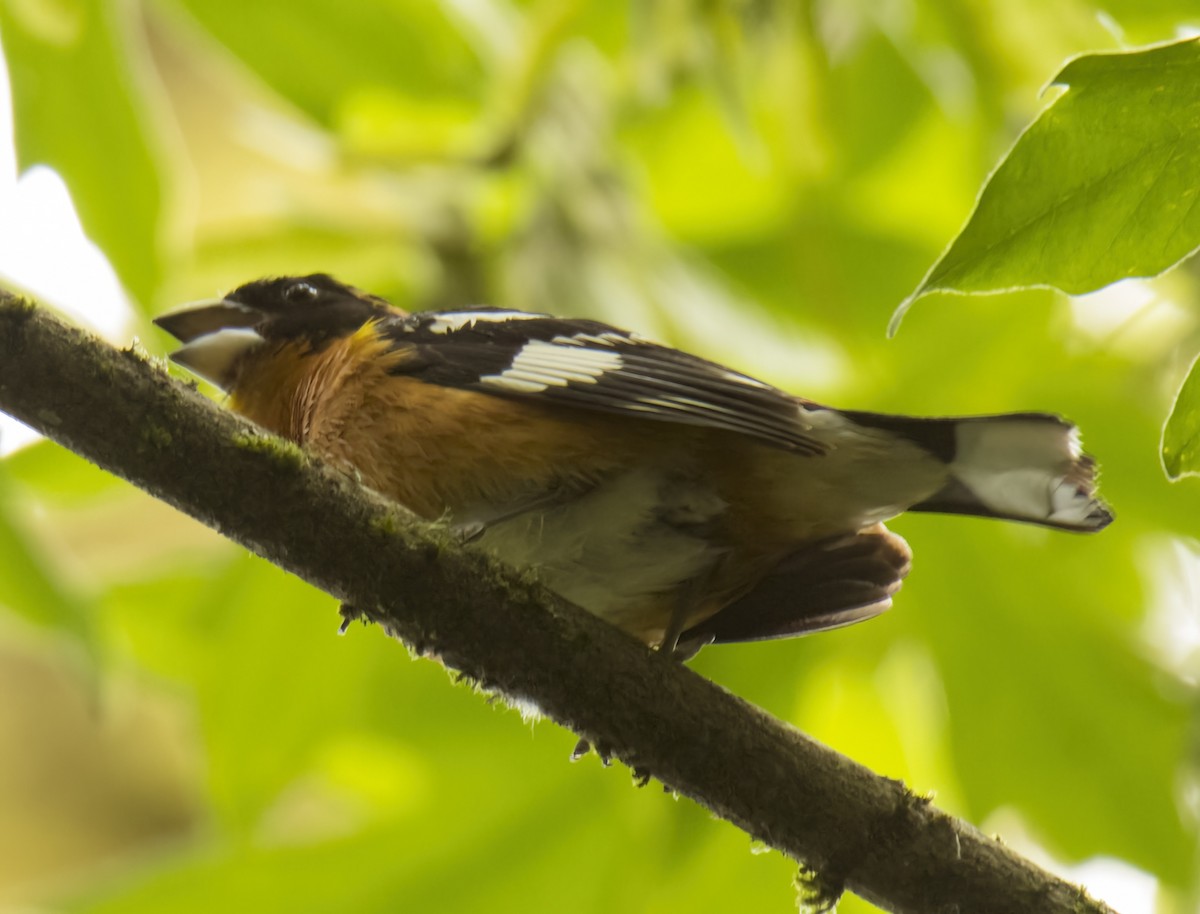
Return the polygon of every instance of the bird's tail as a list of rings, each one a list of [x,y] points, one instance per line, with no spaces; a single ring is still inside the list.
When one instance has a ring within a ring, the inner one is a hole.
[[[1095,532],[1107,526],[1114,518],[1109,508],[1096,494],[1096,468],[1094,460],[1081,452],[1078,428],[1059,417],[1039,412],[962,418],[915,419],[851,412],[850,417],[861,424],[886,429],[916,442],[947,463],[950,478],[940,491],[909,509],[915,511],[974,515],[1015,520],[1074,531]]]

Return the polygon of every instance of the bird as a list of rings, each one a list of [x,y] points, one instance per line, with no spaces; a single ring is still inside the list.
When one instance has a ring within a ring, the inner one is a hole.
[[[794,637],[864,621],[887,610],[911,567],[911,548],[884,523],[905,511],[976,515],[1080,532],[1099,532],[1114,516],[1096,492],[1096,463],[1082,452],[1077,427],[1053,413],[1027,412],[964,417],[914,417],[833,408],[783,391],[747,374],[600,322],[484,306],[410,313],[323,273],[252,280],[220,298],[191,303],[154,320],[181,344],[169,358],[224,391],[231,409],[328,460],[426,520],[448,522],[471,545],[518,569],[531,570],[556,594],[662,651],[686,659],[706,644]]]

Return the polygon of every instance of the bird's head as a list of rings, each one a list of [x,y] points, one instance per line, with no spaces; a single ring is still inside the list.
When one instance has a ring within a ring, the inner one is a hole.
[[[306,276],[269,278],[246,283],[221,298],[194,302],[154,319],[155,324],[185,344],[170,355],[170,359],[225,390],[229,390],[244,359],[263,348],[293,342],[303,345],[310,351],[317,351],[334,339],[349,335],[370,321],[401,313],[387,303],[321,273]]]

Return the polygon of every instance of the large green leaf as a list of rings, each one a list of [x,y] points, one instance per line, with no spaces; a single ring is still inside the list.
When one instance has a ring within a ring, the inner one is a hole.
[[[1089,55],[1072,60],[1052,83],[1067,88],[1027,129],[989,180],[968,223],[893,318],[893,330],[914,300],[930,292],[986,293],[1027,286],[1051,286],[1073,294],[1090,292],[1125,277],[1156,275],[1187,257],[1200,243],[1200,42],[1194,39],[1135,52]]]
[[[130,5],[102,0],[54,3],[0,0],[0,35],[11,76],[18,159],[21,169],[43,163],[59,171],[69,188],[86,233],[104,250],[124,284],[142,301],[149,300],[159,275],[158,217],[161,205],[157,161],[147,129],[145,106],[138,92],[140,49],[131,37]]]
[[[1200,373],[1197,369],[1198,360],[1192,364],[1187,377],[1179,391],[1163,432],[1162,449],[1162,458],[1168,477],[1175,480],[1187,475],[1200,474]]]

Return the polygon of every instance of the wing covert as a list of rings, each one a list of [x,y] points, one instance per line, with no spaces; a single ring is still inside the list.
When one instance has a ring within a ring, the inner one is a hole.
[[[398,345],[415,347],[412,356],[394,369],[429,383],[479,391],[496,396],[538,401],[665,422],[715,428],[747,435],[774,447],[811,455],[823,454],[828,447],[811,435],[804,410],[817,407],[760,381],[717,364],[594,321],[561,319],[548,315],[498,309],[477,308],[459,311],[418,313],[390,321],[382,331]]]

